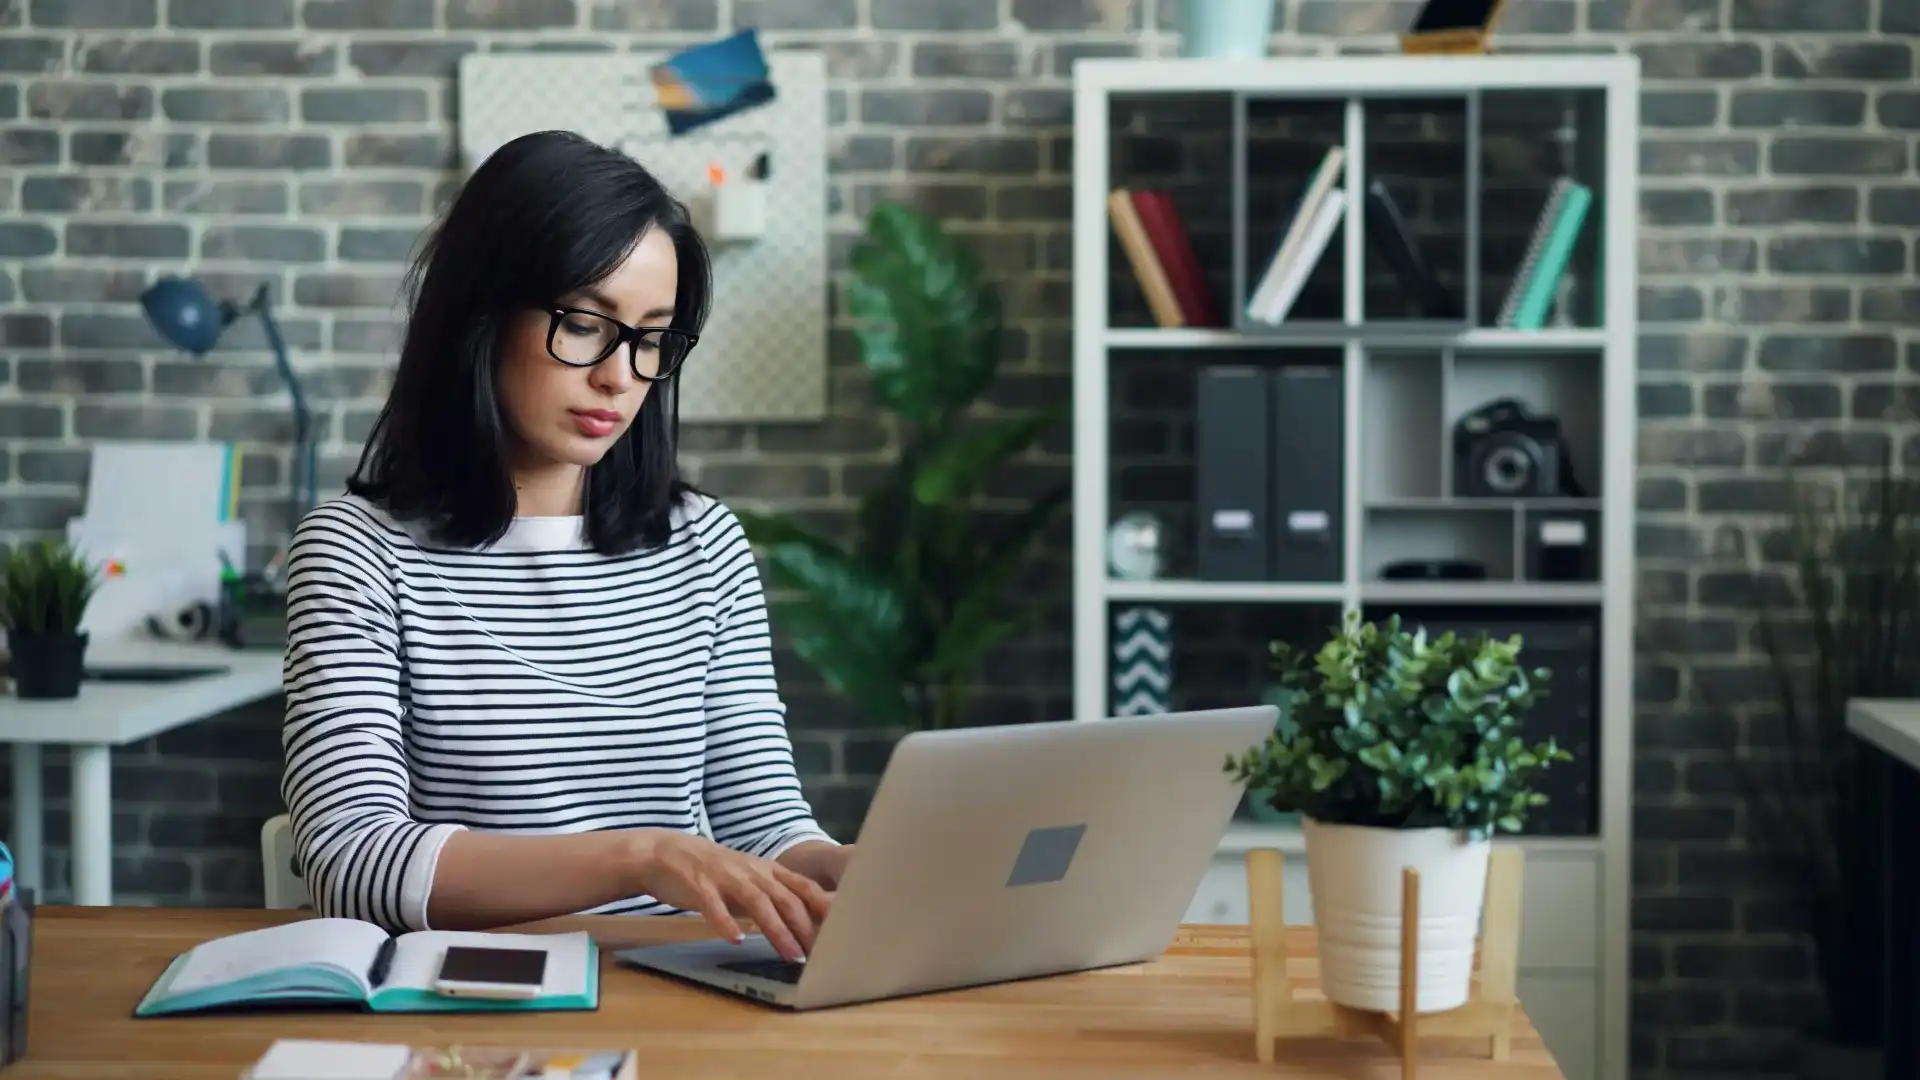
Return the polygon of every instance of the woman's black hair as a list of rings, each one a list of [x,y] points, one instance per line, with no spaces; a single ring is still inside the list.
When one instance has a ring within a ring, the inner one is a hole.
[[[507,532],[517,508],[509,460],[512,436],[497,390],[502,337],[512,320],[598,282],[619,266],[647,231],[660,228],[671,239],[678,258],[678,283],[672,325],[698,334],[710,309],[710,257],[684,206],[638,161],[570,132],[548,131],[521,136],[499,148],[467,180],[436,229],[427,238],[408,275],[411,309],[394,383],[347,488],[404,521],[424,523],[437,541],[460,547],[485,547]],[[654,385],[627,433],[587,472],[583,508],[585,537],[595,550],[609,554],[659,545],[670,535],[672,510],[690,488],[678,470],[676,379]]]

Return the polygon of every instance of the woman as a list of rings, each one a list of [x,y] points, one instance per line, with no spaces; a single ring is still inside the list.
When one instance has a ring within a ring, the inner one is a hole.
[[[521,137],[496,151],[469,179],[414,266],[412,310],[392,390],[345,495],[313,510],[300,524],[289,551],[284,791],[305,876],[319,912],[368,920],[392,929],[489,928],[569,913],[701,913],[723,934],[739,939],[735,914],[751,917],[785,957],[802,958],[851,853],[822,832],[801,792],[771,664],[767,615],[752,553],[733,514],[678,476],[670,379],[688,359],[709,306],[709,259],[685,211],[639,163],[565,132]],[[697,832],[704,808],[714,840]]]

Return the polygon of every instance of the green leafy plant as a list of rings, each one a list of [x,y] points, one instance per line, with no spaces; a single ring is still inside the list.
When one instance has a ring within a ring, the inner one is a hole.
[[[1745,844],[1769,864],[1806,930],[1827,1008],[1808,1017],[1808,1033],[1842,1046],[1876,1048],[1885,1036],[1881,999],[1887,943],[1883,929],[1885,857],[1879,846],[1887,810],[1875,758],[1846,727],[1850,699],[1920,699],[1920,478],[1901,475],[1888,453],[1871,472],[1848,486],[1805,476],[1792,467],[1783,478],[1785,523],[1735,576],[1749,606],[1762,690],[1755,696],[1752,684],[1693,678],[1687,709],[1720,720],[1745,736],[1728,749],[1729,772],[1749,823]]]
[[[1522,829],[1528,811],[1547,800],[1531,783],[1551,762],[1572,760],[1570,754],[1550,740],[1529,745],[1518,732],[1523,716],[1546,691],[1550,672],[1521,666],[1521,638],[1498,639],[1404,629],[1397,615],[1380,624],[1361,622],[1357,613],[1314,654],[1277,641],[1271,646],[1274,683],[1266,698],[1280,707],[1281,721],[1266,742],[1226,761],[1226,769],[1254,789],[1269,792],[1272,806],[1325,823],[1404,829],[1439,827],[1465,831],[1476,839]]]
[[[765,561],[774,625],[789,637],[797,654],[876,724],[941,729],[959,722],[967,684],[981,659],[1043,609],[1044,598],[1009,609],[1008,593],[1028,565],[1029,550],[1066,502],[1070,488],[1062,483],[1008,515],[984,514],[979,498],[991,478],[1065,416],[1060,408],[1010,412],[985,410],[979,401],[998,371],[1004,345],[1003,303],[970,247],[924,214],[890,202],[876,207],[853,254],[846,296],[860,355],[877,400],[893,416],[903,449],[860,502],[851,538],[844,543],[789,516],[739,511],[743,525]]]
[[[0,623],[15,637],[50,638],[78,635],[82,617],[99,584],[99,570],[64,541],[45,539],[25,543],[8,553],[0,567]]]

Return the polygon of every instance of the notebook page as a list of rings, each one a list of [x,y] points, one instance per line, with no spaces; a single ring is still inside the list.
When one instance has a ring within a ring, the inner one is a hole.
[[[399,939],[392,968],[384,987],[431,990],[445,951],[449,946],[460,945],[486,948],[539,949],[549,953],[541,988],[541,996],[570,995],[584,993],[587,983],[587,958],[590,935],[583,933],[521,935],[485,932],[421,931],[404,935]]]
[[[168,988],[168,994],[181,994],[303,964],[329,961],[363,977],[387,934],[374,924],[344,919],[308,919],[280,926],[251,931],[203,943],[192,950]]]

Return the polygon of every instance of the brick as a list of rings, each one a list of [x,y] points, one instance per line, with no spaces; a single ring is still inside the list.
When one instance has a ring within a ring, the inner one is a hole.
[[[396,39],[389,41],[357,41],[351,45],[348,56],[349,66],[368,77],[403,76],[428,76],[451,79],[455,75],[460,57],[476,50],[476,44],[469,41]]]
[[[839,176],[851,173],[891,171],[895,166],[897,159],[895,138],[884,135],[849,135],[836,136],[829,145],[829,168],[834,175]]]
[[[298,199],[299,213],[340,218],[421,214],[425,211],[426,193],[423,185],[413,180],[315,180],[301,183]]]
[[[12,128],[0,130],[0,164],[19,166],[52,164],[58,162],[60,155],[60,138],[58,132],[41,129]]]
[[[1901,384],[1869,383],[1854,387],[1849,409],[1850,415],[1857,419],[1910,422],[1920,414],[1920,394],[1913,386]]]
[[[1743,365],[1748,345],[1743,338],[1694,330],[1686,334],[1654,333],[1641,334],[1639,344],[1639,362],[1648,371],[1674,370],[1707,371],[1723,371],[1738,370]]]
[[[757,26],[764,30],[826,30],[851,29],[859,24],[859,0],[733,0],[735,26]]]
[[[430,113],[428,97],[424,89],[410,88],[308,88],[301,93],[301,117],[308,123],[348,124],[384,123],[414,123],[427,121]]]
[[[1008,78],[1020,74],[1034,74],[1032,62],[1023,63],[1021,50],[1013,42],[993,40],[956,43],[938,40],[918,42],[913,48],[911,73],[917,77]],[[1032,53],[1036,60],[1040,54]]]
[[[64,359],[23,359],[17,363],[15,383],[23,391],[33,393],[55,393],[69,396],[87,394],[138,393],[145,389],[145,377],[138,360]]]
[[[1640,193],[1640,219],[1643,226],[1664,227],[1710,225],[1716,220],[1713,192],[1702,189],[1669,189],[1643,188]]]
[[[1775,184],[1767,187],[1729,191],[1726,196],[1726,218],[1729,225],[1757,227],[1799,224],[1851,224],[1859,218],[1861,197],[1855,188],[1836,186],[1782,186]]]
[[[1698,322],[1705,313],[1705,300],[1698,289],[1690,285],[1643,285],[1638,291],[1638,313],[1642,322]]]
[[[1800,0],[1741,0],[1730,7],[1730,28],[1737,32],[1748,31],[1767,33],[1790,32],[1819,33],[1828,32],[1865,31],[1871,28],[1872,0],[1829,0],[1811,5]]]
[[[13,120],[19,117],[21,109],[19,87],[10,84],[0,85],[0,120]]]
[[[205,259],[233,259],[268,262],[315,262],[325,258],[326,239],[320,230],[308,227],[248,226],[219,226],[206,229],[202,234],[200,242],[200,256]]]
[[[1718,30],[1722,27],[1721,5],[1718,0],[1591,0],[1587,8],[1587,25],[1592,30],[1609,33],[1616,32],[1680,31],[1699,32]]]
[[[1776,128],[1811,127],[1858,127],[1865,117],[1867,96],[1862,90],[1796,89],[1781,90],[1736,90],[1732,97],[1729,112],[1729,122],[1733,127]]]
[[[1677,238],[1671,239],[1657,237],[1642,239],[1640,246],[1643,272],[1651,274],[1671,273],[1682,274],[1717,274],[1751,272],[1759,267],[1759,247],[1752,239]]]
[[[1785,176],[1877,176],[1902,175],[1908,171],[1910,156],[1908,142],[1904,139],[1870,136],[1781,136],[1774,140],[1769,152],[1769,166],[1775,174]]]
[[[1825,40],[1801,40],[1790,45],[1776,44],[1771,50],[1773,75],[1783,79],[1833,79],[1867,81],[1895,81],[1909,79],[1914,71],[1914,57],[1912,48],[1904,43],[1884,42],[1856,42]]]
[[[1094,3],[1060,3],[1056,0],[1010,0],[1010,20],[1029,31],[1136,31],[1142,29],[1140,4],[1134,0],[1104,0]]]
[[[1641,119],[1643,126],[1658,128],[1694,128],[1715,126],[1719,117],[1719,94],[1712,90],[1668,90],[1664,91],[1644,91],[1641,97]]]
[[[1641,162],[1643,174],[1650,177],[1684,177],[1692,179],[1720,177],[1742,177],[1758,174],[1761,158],[1759,141],[1748,137],[1693,136],[1689,137],[1648,137],[1641,140]]]
[[[1639,461],[1645,465],[1666,465],[1690,467],[1737,467],[1744,464],[1746,456],[1746,439],[1737,431],[1698,428],[1643,425],[1637,441]]]
[[[869,0],[871,25],[878,30],[941,31],[998,30],[998,16],[994,5],[971,3],[953,3],[948,0]]]
[[[1781,273],[1885,275],[1903,273],[1907,267],[1907,251],[1900,240],[1881,237],[1786,236],[1773,238],[1767,244],[1767,264],[1773,271]]]
[[[27,349],[47,348],[53,344],[53,322],[48,316],[36,313],[13,312],[0,315],[0,346]]]
[[[1772,333],[1762,341],[1757,357],[1759,365],[1764,370],[1793,373],[1855,374],[1893,370],[1898,364],[1899,346],[1890,334],[1866,333],[1835,335],[1819,335],[1788,333]]]
[[[433,27],[435,0],[304,0],[300,12],[301,20],[308,29],[327,30],[398,29],[429,29]]]
[[[1755,464],[1762,467],[1848,468],[1869,467],[1886,458],[1890,451],[1892,441],[1885,433],[1858,431],[1802,431],[1786,433],[1776,432],[1765,433],[1755,440],[1753,454]]]
[[[660,31],[664,30],[707,31],[719,29],[718,0],[597,0],[589,14],[589,25],[597,31]]]
[[[575,27],[579,21],[579,10],[574,0],[446,0],[446,24],[451,29],[525,30]]]
[[[52,37],[26,37],[9,35],[0,39],[0,72],[25,73],[44,73],[60,71],[66,61],[68,50],[68,39]]]
[[[69,151],[73,163],[83,165],[155,167],[178,169],[197,166],[201,162],[200,141],[194,134],[143,130],[131,132],[77,131],[69,136]]]
[[[83,509],[78,495],[10,494],[8,498],[0,501],[0,529],[37,532],[51,532],[64,528],[65,522],[78,515]]]
[[[287,183],[277,180],[196,180],[168,180],[162,190],[162,204],[166,210],[206,214],[284,214],[291,204]]]
[[[1068,90],[1046,88],[1013,90],[1005,93],[1002,118],[1007,125],[1013,127],[1035,127],[1058,128],[1070,127],[1072,122],[1072,95]]]
[[[1649,80],[1682,79],[1729,80],[1755,78],[1766,72],[1766,55],[1758,44],[1751,42],[1727,42],[1703,40],[1696,42],[1649,42],[1637,44],[1633,50],[1641,59],[1643,76]]]
[[[332,147],[327,137],[310,134],[242,134],[214,133],[208,137],[207,162],[214,168],[283,170],[303,171],[325,169],[332,163]]]
[[[164,90],[161,100],[162,111],[168,119],[188,123],[272,124],[283,127],[292,117],[291,101],[286,91],[276,87],[175,87]]]
[[[66,253],[76,256],[104,256],[134,258],[181,258],[189,253],[189,232],[183,224],[150,224],[75,222],[67,225],[65,237]]]
[[[1904,130],[1920,130],[1920,92],[1906,91],[1888,91],[1879,95],[1875,105],[1875,117],[1883,127]]]
[[[26,95],[27,115],[32,118],[68,121],[137,120],[151,118],[154,113],[154,97],[152,88],[142,85],[121,85],[105,82],[77,81],[42,81],[29,84]]]
[[[90,470],[89,456],[83,451],[66,450],[23,449],[14,457],[13,470],[15,477],[25,483],[40,484],[80,485],[86,483]]]
[[[236,3],[231,0],[168,0],[168,23],[175,27],[193,29],[267,29],[290,28],[294,25],[294,0],[247,0],[243,3]]]
[[[1884,322],[1900,324],[1909,323],[1920,309],[1920,288],[1886,285],[1872,285],[1860,289],[1860,319],[1866,323]]]
[[[982,89],[958,88],[863,89],[860,95],[861,119],[869,125],[922,127],[985,125],[991,117],[992,101],[990,93]]]
[[[57,439],[63,435],[65,426],[63,409],[55,405],[9,402],[0,402],[0,438]],[[0,500],[2,504],[11,500]]]
[[[1745,418],[1806,420],[1837,419],[1845,414],[1840,387],[1815,383],[1796,384],[1775,381],[1757,386],[1718,384],[1706,387],[1701,394],[1701,415],[1709,419],[1728,419]]]
[[[341,260],[352,262],[408,262],[422,237],[419,229],[390,229],[355,227],[342,227],[336,253]]]
[[[1637,387],[1638,414],[1644,419],[1678,418],[1690,416],[1693,411],[1693,388],[1687,383],[1643,383]],[[1644,544],[1639,547],[1643,554],[1648,553]]]
[[[451,169],[457,162],[452,140],[445,135],[435,134],[358,134],[347,137],[343,144],[344,163],[351,168],[412,168],[438,170]]]
[[[1698,895],[1690,896],[1636,897],[1632,906],[1632,930],[1636,932],[1650,931],[1700,934],[1733,932],[1736,924],[1736,906],[1733,898],[1723,895]],[[1686,1010],[1695,1023],[1710,1023],[1718,1020],[1725,1010],[1724,995],[1716,992],[1707,996],[1713,1008],[1692,1007]]]
[[[101,303],[122,304],[134,302],[147,285],[146,275],[138,269],[104,269],[33,265],[21,270],[21,291],[29,301],[49,303]]]
[[[966,137],[910,136],[905,143],[905,167],[912,173],[1018,174],[1030,175],[1038,170],[1040,157],[1038,143],[1031,137],[1007,136]]]
[[[181,75],[197,73],[201,68],[201,45],[197,40],[158,38],[141,39],[125,38],[121,39],[82,39],[75,44],[74,64],[79,71],[92,74]]]
[[[1852,298],[1850,290],[1843,287],[1807,284],[1773,285],[1742,284],[1717,286],[1712,312],[1715,321],[1740,326],[1763,326],[1775,324],[1830,323],[1847,322],[1852,316]]]
[[[249,40],[213,43],[209,51],[209,71],[218,76],[268,75],[293,77],[333,75],[339,68],[339,49],[331,43],[308,39],[283,41]]]
[[[153,202],[152,182],[144,177],[84,176],[30,176],[22,182],[20,204],[23,211],[55,213],[89,213],[143,211],[151,209]]]
[[[150,403],[130,405],[81,402],[75,405],[73,416],[74,436],[83,439],[125,439],[189,440],[199,438],[201,428],[199,410],[193,406]]]
[[[313,273],[302,275],[295,280],[294,302],[304,307],[327,308],[391,308],[400,294],[400,283],[396,277],[381,275],[364,275],[344,273]]]
[[[35,222],[0,222],[0,255],[9,258],[32,258],[48,255],[57,250],[59,245],[58,235],[48,226]]]
[[[158,24],[158,0],[29,0],[27,8],[30,22],[37,27],[70,27],[80,29],[152,28]]]

